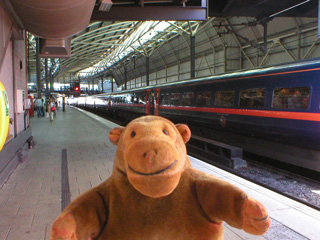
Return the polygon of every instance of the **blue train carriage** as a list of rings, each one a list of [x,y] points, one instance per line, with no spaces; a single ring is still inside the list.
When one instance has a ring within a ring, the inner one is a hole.
[[[297,63],[220,75],[210,77],[166,84],[160,86],[148,87],[115,93],[102,94],[103,102],[98,105],[96,99],[93,104],[90,100],[77,99],[80,107],[91,104],[119,117],[129,120],[142,115],[149,114],[161,115],[177,122],[189,123],[192,127],[197,126],[201,127],[192,129],[196,136],[200,131],[202,136],[216,139],[242,148],[247,151],[320,172],[320,114],[319,110],[320,96],[320,89],[318,77],[320,73],[320,61],[309,61]],[[99,94],[95,99],[100,98]]]
[[[159,96],[159,103],[155,112],[165,117],[179,119],[222,131],[248,135],[282,143],[295,145],[318,150],[320,149],[320,128],[319,99],[320,94],[318,77],[320,73],[320,62],[314,61],[274,67],[266,68],[216,76],[179,83],[168,84],[160,87],[156,90]]]

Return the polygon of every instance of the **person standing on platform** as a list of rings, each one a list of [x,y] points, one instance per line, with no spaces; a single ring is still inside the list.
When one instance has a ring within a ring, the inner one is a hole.
[[[42,117],[42,110],[43,104],[41,98],[37,98],[37,100],[35,102],[36,109],[37,111],[37,115],[38,117]]]
[[[45,109],[44,100],[42,97],[41,99],[42,103],[41,110],[41,114],[43,118],[45,114],[44,107]]]

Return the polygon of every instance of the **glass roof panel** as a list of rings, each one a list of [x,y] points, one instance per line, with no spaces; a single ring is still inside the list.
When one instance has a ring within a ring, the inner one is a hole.
[[[127,36],[123,35],[123,41],[119,40],[120,44],[112,51],[110,49],[101,56],[102,57],[105,55],[104,59],[90,67],[79,71],[79,76],[86,76],[90,75],[95,74],[106,69],[106,68],[110,67],[115,63],[121,60],[137,49],[141,47],[143,48],[143,44],[144,44],[154,38],[156,38],[159,33],[164,31],[171,26],[170,23],[176,23],[173,21],[169,22],[165,21],[145,21],[138,24],[139,25],[132,33]]]

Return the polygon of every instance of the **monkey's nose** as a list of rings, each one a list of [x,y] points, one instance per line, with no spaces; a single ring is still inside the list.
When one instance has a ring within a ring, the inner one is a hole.
[[[154,159],[156,158],[157,154],[158,153],[154,150],[150,150],[144,153],[144,157],[146,161],[146,166],[148,170],[148,171],[152,172],[153,171],[154,163]]]
[[[149,158],[153,157],[157,155],[157,151],[155,150],[150,150],[148,151],[143,154],[144,158],[151,159]]]

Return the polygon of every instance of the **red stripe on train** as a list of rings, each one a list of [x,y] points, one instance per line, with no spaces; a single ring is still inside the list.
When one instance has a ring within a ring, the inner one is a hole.
[[[198,107],[170,106],[159,106],[160,109],[181,110],[186,111],[205,112],[216,113],[227,114],[242,115],[251,116],[264,117],[275,118],[290,119],[297,120],[316,121],[320,122],[320,114],[318,113],[293,112],[279,111],[254,110],[248,109],[243,109],[221,108],[216,108]]]

